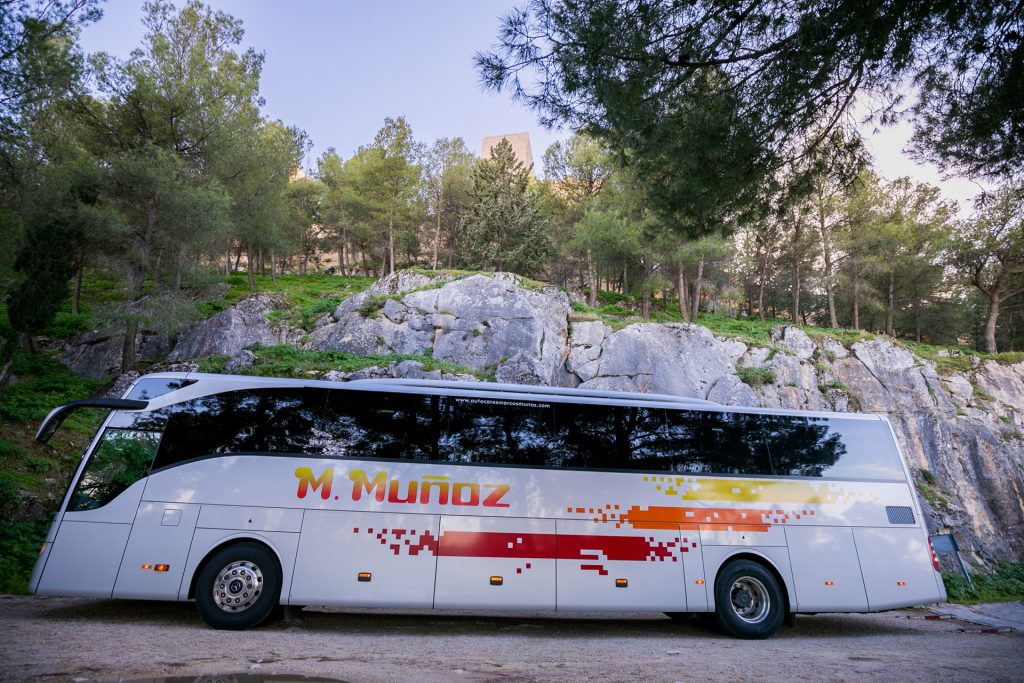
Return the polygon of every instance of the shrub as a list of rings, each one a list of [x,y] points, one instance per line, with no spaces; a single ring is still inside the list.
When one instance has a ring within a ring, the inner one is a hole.
[[[750,387],[755,388],[768,384],[772,384],[776,382],[776,376],[773,369],[765,367],[742,367],[737,369],[736,373],[742,381]]]
[[[1024,599],[1024,563],[1001,563],[994,574],[975,574],[971,576],[974,586],[973,590],[960,572],[943,572],[943,579],[949,599],[954,602],[1012,601]]]

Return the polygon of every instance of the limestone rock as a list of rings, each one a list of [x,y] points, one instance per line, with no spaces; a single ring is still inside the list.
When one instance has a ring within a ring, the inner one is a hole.
[[[596,375],[581,384],[583,388],[624,390],[654,392],[694,398],[706,398],[718,379],[734,373],[734,366],[730,359],[734,349],[716,338],[706,328],[688,324],[670,324],[636,323],[609,335],[604,343]]]
[[[795,327],[789,326],[776,326],[771,331],[771,338],[774,343],[792,352],[798,358],[805,360],[812,357],[817,348],[812,340],[801,330]]]
[[[283,341],[281,333],[272,327],[266,316],[272,310],[281,306],[282,302],[277,297],[264,293],[257,293],[245,297],[234,306],[218,313],[181,334],[169,356],[169,360],[178,360],[202,358],[217,355],[233,355],[254,344],[274,345]]]

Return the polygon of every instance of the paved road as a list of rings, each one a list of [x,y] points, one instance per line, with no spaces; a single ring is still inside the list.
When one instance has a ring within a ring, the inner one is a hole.
[[[481,615],[456,612],[338,610],[302,612],[298,618],[242,633],[213,631],[200,624],[191,604],[0,596],[0,680],[111,680],[219,674],[298,675],[329,677],[356,683],[383,681],[435,682],[470,681],[652,681],[873,681],[1021,681],[1024,677],[1024,633],[975,633],[976,625],[954,619],[924,620],[925,612],[902,611],[879,614],[800,616],[795,627],[786,627],[768,641],[739,641],[692,623],[679,623],[651,614],[593,615],[589,618],[564,618],[536,613]]]

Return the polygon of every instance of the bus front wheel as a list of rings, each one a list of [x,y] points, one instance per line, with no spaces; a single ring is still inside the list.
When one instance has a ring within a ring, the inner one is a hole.
[[[229,546],[215,553],[204,566],[197,579],[195,596],[198,613],[206,624],[216,629],[239,630],[255,627],[264,622],[277,605],[281,587],[281,572],[276,558],[271,551],[261,544],[245,542]]]
[[[782,591],[773,574],[760,564],[749,560],[738,560],[728,564],[719,574],[715,586],[716,614],[720,626],[733,636],[744,639],[764,639],[773,635],[781,625],[785,612]]]

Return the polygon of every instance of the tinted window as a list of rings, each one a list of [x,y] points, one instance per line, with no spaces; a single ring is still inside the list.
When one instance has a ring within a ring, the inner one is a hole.
[[[91,456],[70,500],[68,511],[81,511],[95,509],[107,504],[131,485],[146,475],[160,441],[160,433],[118,429],[107,429]]]
[[[455,397],[442,397],[440,406],[438,447],[440,459],[448,462],[510,464],[550,466],[552,457],[551,404],[526,401],[505,401],[494,399]]]
[[[888,427],[884,422],[838,418],[808,418],[796,416],[762,416],[765,424],[765,438],[774,471],[778,475],[870,479],[904,479],[904,474],[897,450]]]
[[[335,456],[393,459],[438,459],[435,423],[438,412],[438,398],[420,395],[354,391],[333,391],[327,406],[326,415],[313,443],[314,452]]]
[[[668,443],[666,438],[664,410],[637,407],[567,404],[556,404],[555,409],[555,443],[553,464],[557,466],[620,469],[669,469]]]
[[[165,467],[182,461],[217,453],[248,452],[318,453],[325,452],[325,413],[328,391],[319,389],[261,389],[226,392],[212,395],[173,405],[155,412],[164,414],[167,419],[165,435],[153,468]]]
[[[772,474],[763,436],[762,416],[756,414],[668,410],[666,414],[666,444],[663,456],[663,469],[676,472],[757,475]]]
[[[155,398],[177,390],[195,383],[195,380],[168,379],[162,379],[149,378],[138,380],[125,398],[139,400],[150,400]]]
[[[235,391],[208,396],[150,412],[134,414],[132,428],[168,426],[153,467],[162,467],[209,454],[239,452],[297,453],[313,455],[381,459],[415,459],[457,463],[508,464],[531,466],[663,471],[683,473],[821,477],[903,480],[903,471],[894,443],[884,422],[863,420],[561,403],[357,391],[290,388]]]

